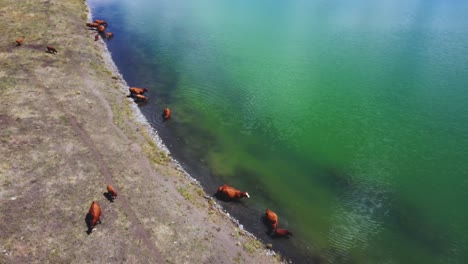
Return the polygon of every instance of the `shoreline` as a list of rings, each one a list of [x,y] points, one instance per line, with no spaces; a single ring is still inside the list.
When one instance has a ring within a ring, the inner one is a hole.
[[[158,149],[162,150],[175,165],[177,170],[181,171],[187,179],[203,189],[203,187],[199,180],[190,175],[175,158],[172,157],[171,153],[159,135],[157,130],[153,127],[151,125],[139,108],[137,104],[132,103],[131,106],[136,121],[140,122],[155,144],[157,145]],[[119,81],[123,84],[121,85],[123,93],[127,93],[130,86],[126,81],[118,68],[112,58],[111,52],[108,50],[107,45],[104,41],[100,41],[104,44],[99,46],[104,63],[111,71],[113,76],[119,76]],[[256,236],[248,231],[243,229],[243,225],[239,221],[239,220],[232,216],[212,197],[205,192],[205,198],[211,200],[219,212],[223,214],[230,219],[232,223],[242,230],[248,235],[257,240],[260,240]],[[93,18],[92,10],[86,0],[86,5],[88,12],[88,21],[92,21],[100,18]],[[272,250],[268,250],[267,254],[274,255],[279,253]]]
[[[303,247],[298,247],[298,244],[286,244],[287,240],[271,238],[269,235],[262,235],[257,227],[252,229],[252,225],[257,226],[256,221],[249,222],[245,217],[246,214],[242,215],[235,209],[230,208],[229,205],[223,206],[223,202],[212,197],[205,189],[200,180],[191,175],[188,170],[184,169],[179,161],[173,157],[171,151],[165,144],[158,131],[145,116],[138,105],[134,103],[132,99],[127,98],[128,101],[132,102],[130,105],[137,120],[145,127],[146,131],[158,148],[163,151],[175,166],[177,170],[181,172],[185,175],[186,179],[196,185],[204,191],[204,198],[208,200],[218,212],[222,214],[226,217],[240,230],[246,235],[260,242],[266,250],[267,256],[275,256],[283,262],[292,263],[313,263],[322,261],[322,256],[317,255],[307,250]],[[107,67],[111,69],[113,75],[118,76],[120,81],[123,83],[122,90],[126,95],[130,86],[126,81],[112,58],[112,54],[108,47],[107,42],[101,39],[98,46],[101,50],[104,61]],[[93,10],[86,1],[88,12],[88,22],[98,19],[102,19],[102,17],[93,17]],[[260,215],[264,213],[264,211],[254,213]]]
[[[35,5],[9,0],[2,0],[2,12],[17,11],[12,18],[19,23],[10,23],[4,15],[0,21],[9,26],[3,29],[1,41],[3,47],[0,54],[4,67],[0,72],[0,84],[6,88],[0,91],[0,98],[4,103],[1,107],[0,122],[2,143],[0,151],[9,155],[0,158],[0,200],[3,204],[0,216],[0,263],[57,262],[82,263],[85,255],[87,262],[120,262],[157,263],[163,261],[169,263],[193,262],[198,263],[279,263],[282,257],[265,247],[254,235],[248,232],[214,200],[206,198],[206,194],[198,181],[192,177],[173,159],[156,132],[144,118],[137,106],[126,97],[128,86],[115,65],[105,43],[94,43],[84,23],[92,17],[92,11],[86,2],[52,0],[47,3]],[[86,234],[85,216],[91,201],[98,201],[103,209],[102,222],[90,235]],[[102,196],[106,185],[111,183],[120,195],[114,203],[110,203]],[[10,46],[18,36],[25,35],[25,43],[20,47]],[[53,44],[59,52],[53,55],[44,51],[45,44]]]

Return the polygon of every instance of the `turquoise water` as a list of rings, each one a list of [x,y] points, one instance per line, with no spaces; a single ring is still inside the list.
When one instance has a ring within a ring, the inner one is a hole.
[[[150,103],[141,109],[166,143],[173,154],[209,192],[224,182],[249,192],[253,199],[234,204],[224,204],[248,229],[295,262],[360,263],[463,263],[468,257],[468,212],[464,203],[468,198],[468,109],[468,1],[409,0],[383,1],[309,1],[141,0],[89,0],[94,17],[107,19],[116,37],[107,43],[117,65],[130,85],[150,88]],[[280,226],[294,232],[294,237],[287,240],[271,240],[259,219],[266,207],[276,211],[280,218]],[[169,122],[160,122],[160,113],[166,105],[172,109],[173,117]]]

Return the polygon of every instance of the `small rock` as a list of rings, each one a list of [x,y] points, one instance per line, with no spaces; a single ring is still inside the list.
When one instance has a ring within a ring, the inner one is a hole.
[[[10,200],[16,200],[18,198],[16,197],[11,197]]]

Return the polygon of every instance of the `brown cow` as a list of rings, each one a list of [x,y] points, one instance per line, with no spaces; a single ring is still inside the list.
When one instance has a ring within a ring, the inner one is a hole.
[[[268,226],[272,229],[270,230],[276,230],[278,225],[278,218],[277,214],[270,210],[271,209],[266,209],[265,217],[265,221]]]
[[[22,37],[21,37],[17,39],[16,42],[16,46],[21,46],[23,42],[24,38]]]
[[[99,34],[96,34],[95,37],[95,41],[98,41],[99,39]]]
[[[99,33],[104,33],[104,32],[106,28],[104,25],[99,25],[98,28],[97,27]]]
[[[101,223],[100,217],[102,212],[101,208],[97,202],[93,201],[90,208],[88,213],[86,217],[87,222],[88,226],[88,233],[91,233],[97,223]]]
[[[52,53],[53,54],[58,52],[55,48],[51,46],[47,46],[47,51],[48,53]]]
[[[107,39],[110,39],[115,35],[111,32],[106,32],[106,35]]]
[[[237,199],[235,200],[245,197],[250,198],[249,194],[246,192],[241,192],[241,191],[236,189],[233,187],[227,185],[227,184],[223,184],[225,185],[220,186],[217,191],[217,195],[226,200],[230,200]]]
[[[288,238],[289,236],[293,236],[292,232],[288,231],[290,230],[284,229],[282,229],[278,228],[273,231],[272,237],[284,237]]]
[[[100,25],[105,25],[107,28],[108,24],[106,21],[97,19],[93,21],[95,22],[93,23],[96,23]]]
[[[139,102],[148,101],[148,98],[146,96],[139,94],[134,94],[133,97],[135,101],[135,102]]]
[[[111,198],[110,200],[112,201],[117,198],[117,193],[111,185],[107,185],[107,189],[109,197]]]
[[[142,95],[146,92],[149,90],[146,88],[140,88],[134,87],[130,87],[129,90],[131,95]]]
[[[169,108],[165,108],[163,111],[163,120],[168,120],[171,116],[171,112]]]
[[[93,28],[96,28],[100,25],[97,23],[86,23],[86,26]]]

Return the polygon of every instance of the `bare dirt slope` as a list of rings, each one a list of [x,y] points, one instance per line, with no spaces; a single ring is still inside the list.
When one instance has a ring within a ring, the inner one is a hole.
[[[271,256],[261,243],[237,228],[227,216],[219,211],[213,201],[205,198],[205,192],[173,164],[151,139],[147,125],[137,121],[131,107],[132,101],[126,97],[126,86],[117,74],[105,64],[103,41],[94,42],[94,33],[85,27],[87,11],[84,0],[53,0],[37,1],[0,0],[0,160],[0,263],[257,263],[278,263],[279,256]],[[92,201],[97,201],[103,209],[102,223],[88,236],[85,218]],[[120,194],[113,204],[103,196],[107,184],[112,184]],[[53,45],[58,51],[57,55],[46,53],[46,45]],[[23,45],[15,48],[15,39],[24,37]]]

